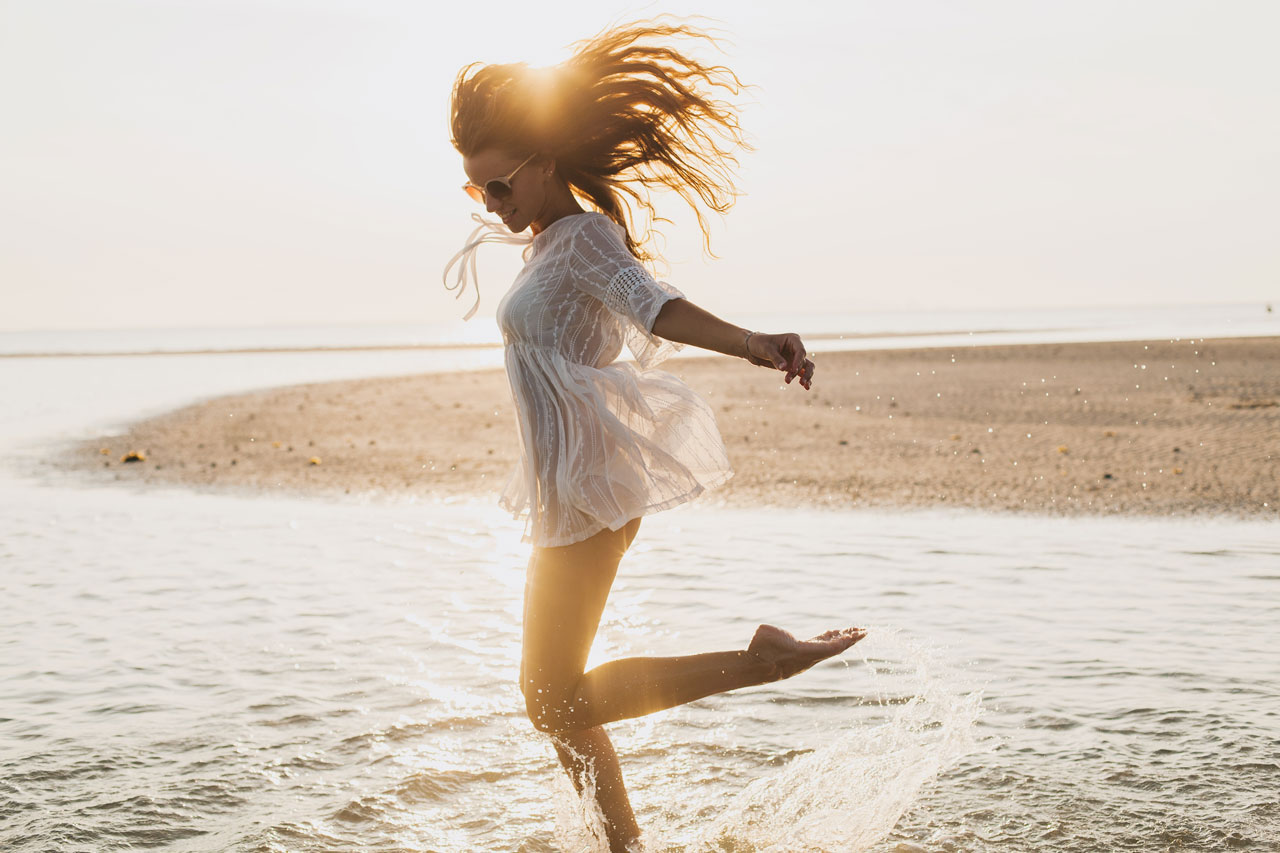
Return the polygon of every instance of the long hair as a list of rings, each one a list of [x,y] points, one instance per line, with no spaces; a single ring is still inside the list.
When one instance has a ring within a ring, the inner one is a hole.
[[[685,23],[667,23],[660,19],[616,26],[575,44],[570,58],[556,66],[535,69],[523,63],[466,66],[457,75],[451,98],[452,145],[465,157],[492,148],[523,157],[533,152],[553,158],[560,174],[578,198],[626,228],[628,249],[640,260],[653,259],[641,247],[652,235],[651,223],[645,225],[639,241],[633,235],[636,207],[644,212],[649,223],[658,220],[649,195],[652,189],[666,188],[677,193],[694,211],[710,254],[709,230],[703,208],[724,214],[738,195],[733,178],[737,149],[750,150],[739,125],[737,107],[717,96],[738,94],[745,86],[728,67],[704,64],[671,46],[680,37],[717,44],[712,36]]]

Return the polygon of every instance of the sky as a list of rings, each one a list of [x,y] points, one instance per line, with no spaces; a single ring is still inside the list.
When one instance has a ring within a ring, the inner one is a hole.
[[[755,149],[741,158],[741,198],[727,217],[713,219],[713,259],[705,258],[694,219],[671,197],[657,199],[667,224],[661,277],[727,320],[736,314],[1280,301],[1280,50],[1280,3],[1155,0],[1057,2],[684,2],[659,5],[583,2],[451,4],[402,0],[0,0],[0,330],[360,323],[457,323],[470,304],[444,291],[440,272],[472,227],[459,157],[448,142],[448,96],[455,73],[467,62],[559,62],[569,44],[618,22],[665,13],[711,15],[727,39],[721,59],[755,87],[743,97],[742,120]],[[495,245],[481,257],[482,305],[474,323],[485,323],[520,265],[519,249]]]

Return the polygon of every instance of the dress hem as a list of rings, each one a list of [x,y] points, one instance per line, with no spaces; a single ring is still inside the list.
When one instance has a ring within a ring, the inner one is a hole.
[[[617,531],[631,520],[660,512],[691,501],[708,491],[719,487],[732,478],[734,471],[722,472],[705,484],[698,484],[695,488],[656,504],[647,505],[636,513],[628,513],[610,522],[600,522],[582,533],[559,537],[550,542],[538,542],[526,533],[522,535],[521,543],[529,543],[537,547],[561,547],[585,540],[606,529]],[[511,515],[517,520],[528,515],[528,510],[523,508]]]

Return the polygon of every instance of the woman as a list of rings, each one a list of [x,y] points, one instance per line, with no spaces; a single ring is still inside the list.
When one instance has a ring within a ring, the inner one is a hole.
[[[717,88],[736,94],[740,83],[728,69],[700,64],[669,45],[674,37],[708,38],[689,26],[654,23],[619,27],[579,44],[572,58],[550,70],[514,65],[467,66],[457,77],[452,96],[452,135],[469,182],[463,188],[506,226],[484,223],[456,259],[460,295],[481,242],[529,242],[525,266],[497,308],[522,442],[523,460],[504,491],[501,503],[519,517],[527,513],[526,540],[534,543],[526,583],[520,684],[533,726],[552,736],[558,756],[579,791],[596,797],[612,851],[638,850],[640,836],[604,724],[680,705],[709,695],[788,677],[846,649],[865,635],[861,629],[830,631],[804,642],[773,626],[760,626],[746,649],[678,657],[617,659],[585,672],[588,653],[619,564],[646,514],[685,502],[725,481],[732,473],[710,407],[676,378],[652,368],[680,344],[689,344],[776,369],[808,390],[815,370],[798,335],[751,332],[717,319],[644,270],[645,251],[627,228],[630,200],[651,215],[647,190],[659,186],[674,190],[693,206],[707,235],[698,203],[722,213],[733,203],[733,149],[743,144],[734,109],[713,97]],[[627,341],[640,367],[615,361]]]

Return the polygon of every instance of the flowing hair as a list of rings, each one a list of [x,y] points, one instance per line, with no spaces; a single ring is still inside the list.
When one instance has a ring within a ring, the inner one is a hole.
[[[709,255],[711,238],[703,208],[724,214],[739,195],[734,183],[737,149],[750,150],[738,122],[738,107],[719,96],[738,94],[746,87],[727,66],[704,64],[671,46],[673,40],[683,38],[718,44],[712,36],[685,23],[669,23],[659,19],[615,26],[573,45],[572,57],[554,67],[534,68],[522,63],[465,66],[456,77],[451,100],[452,145],[465,157],[490,148],[522,157],[534,153],[550,157],[575,196],[625,228],[628,249],[640,260],[654,259],[640,247],[649,241],[657,218],[649,194],[662,187],[675,192],[694,210]],[[633,237],[634,204],[648,219],[639,241]]]

